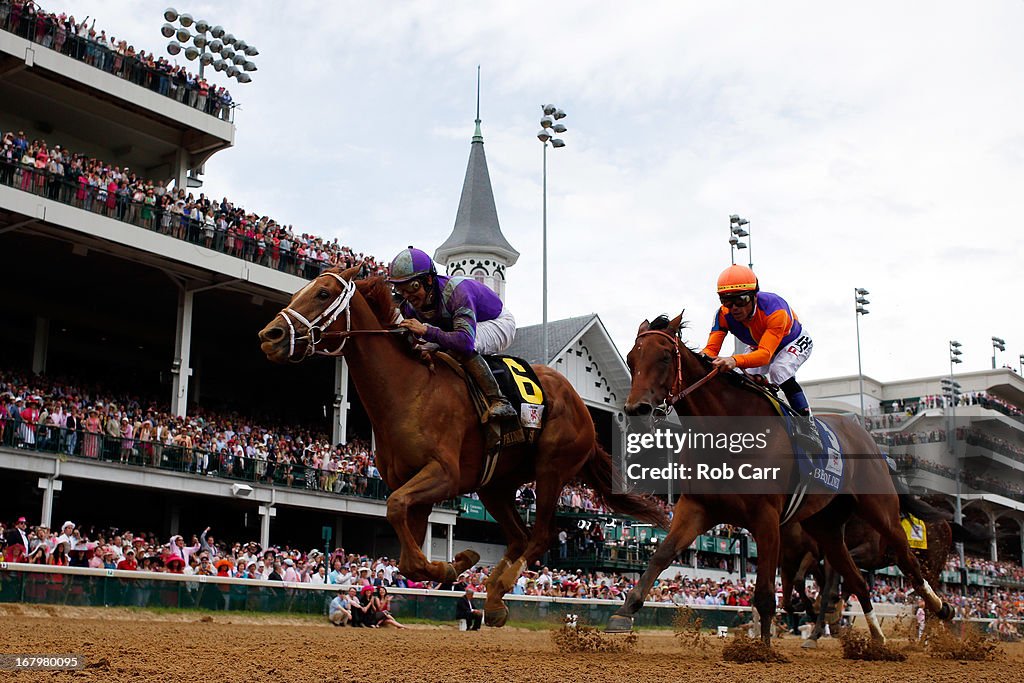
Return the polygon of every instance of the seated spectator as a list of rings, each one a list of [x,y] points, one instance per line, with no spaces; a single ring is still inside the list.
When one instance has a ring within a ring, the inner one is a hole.
[[[352,618],[352,610],[351,599],[348,595],[355,589],[338,588],[336,597],[331,602],[329,606],[329,620],[335,626],[344,626],[348,624]]]
[[[482,610],[475,608],[472,601],[474,596],[474,592],[472,588],[467,588],[463,596],[459,598],[456,604],[456,620],[466,620],[467,630],[479,630],[482,624],[483,614]]]
[[[373,612],[373,618],[376,622],[376,626],[392,626],[399,629],[405,629],[406,627],[397,621],[391,613],[391,603],[392,599],[385,586],[379,585],[373,594],[371,605]]]

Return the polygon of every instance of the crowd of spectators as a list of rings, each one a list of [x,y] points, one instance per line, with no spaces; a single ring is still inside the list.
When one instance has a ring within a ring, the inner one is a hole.
[[[300,232],[269,217],[248,211],[225,198],[218,201],[200,193],[198,197],[182,188],[168,188],[160,182],[145,178],[129,168],[96,159],[41,139],[29,140],[21,130],[0,132],[0,183],[100,214],[280,271],[311,279],[327,268],[336,266],[347,267],[362,262],[371,274],[382,274],[386,268],[372,256],[356,252],[338,241]]]
[[[995,578],[1024,583],[1024,568],[1014,562],[994,561],[981,557],[966,555],[965,564],[968,570],[979,573],[990,578]],[[946,569],[952,571],[960,570],[959,555],[953,555],[947,560]]]
[[[230,120],[232,110],[236,106],[229,91],[221,86],[215,86],[177,63],[136,48],[126,40],[107,35],[105,29],[96,30],[96,20],[87,16],[78,22],[73,15],[45,11],[33,0],[0,0],[0,28],[108,73],[129,81],[223,120]]]
[[[0,371],[0,445],[60,452],[83,457],[148,467],[166,468],[203,475],[217,475],[347,495],[384,496],[370,446],[364,439],[354,438],[346,444],[331,444],[328,436],[314,429],[199,409],[184,419],[171,414],[166,404],[128,392],[117,392],[62,379],[33,376],[12,371]]]
[[[972,488],[979,490],[1001,494],[1014,499],[1024,501],[1024,486],[1017,482],[998,477],[990,476],[966,469],[961,472],[961,481]],[[898,454],[894,453],[889,456],[902,471],[910,472],[916,470],[934,473],[949,479],[957,479],[957,473],[954,468],[937,462],[908,453]]]
[[[969,430],[966,434],[966,441],[969,445],[973,445],[983,447],[1014,459],[1020,462],[1024,462],[1024,449],[1015,443],[1005,439],[977,430]]]
[[[898,428],[909,419],[926,410],[943,409],[950,400],[941,395],[926,395],[913,400],[895,400],[882,403],[880,414],[870,414],[865,417],[869,430],[893,429]],[[960,393],[955,406],[966,406],[979,405],[984,408],[996,411],[1019,420],[1024,420],[1024,412],[1018,407],[985,391],[972,391]]]
[[[478,566],[462,573],[455,582],[443,584],[410,580],[402,574],[396,558],[370,556],[337,548],[328,555],[317,549],[304,550],[283,545],[264,548],[257,542],[216,540],[210,526],[187,540],[177,533],[165,541],[152,533],[136,533],[115,528],[84,530],[69,519],[56,531],[40,525],[30,526],[22,516],[9,525],[0,522],[0,543],[5,561],[76,567],[174,573],[190,576],[212,576],[337,586],[329,612],[332,623],[367,626],[400,625],[390,614],[389,588],[422,588],[485,593],[491,567]],[[636,583],[634,575],[611,572],[560,569],[539,566],[522,571],[511,594],[561,598],[623,600]],[[698,578],[679,571],[674,577],[655,580],[647,601],[685,606],[751,606],[754,582],[728,578]],[[996,626],[1013,637],[1016,631],[1002,627],[1024,619],[1024,591],[1018,589],[969,586],[965,592],[958,586],[943,586],[946,598],[963,618],[996,619]],[[919,597],[903,589],[899,577],[876,577],[872,589],[872,603],[917,604]],[[996,577],[1024,580],[1024,570],[1017,564],[969,557],[967,563],[972,570]],[[62,584],[52,582],[29,586],[33,591],[62,590]],[[26,598],[46,600],[46,596],[32,594]],[[946,568],[957,569],[955,557]],[[816,593],[812,585],[808,591],[813,600]]]

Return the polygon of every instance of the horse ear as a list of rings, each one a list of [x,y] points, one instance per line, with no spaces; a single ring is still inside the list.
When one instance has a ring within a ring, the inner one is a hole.
[[[650,329],[650,323],[646,318],[640,325],[637,334],[638,336],[643,333]]]
[[[341,277],[347,281],[351,282],[357,279],[363,267],[363,263],[361,262],[353,266],[340,272]]]
[[[672,332],[674,334],[678,333],[683,319],[684,311],[669,322],[669,328]]]

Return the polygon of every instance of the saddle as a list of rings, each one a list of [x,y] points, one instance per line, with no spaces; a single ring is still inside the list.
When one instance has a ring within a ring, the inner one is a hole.
[[[813,416],[821,438],[823,448],[821,453],[811,453],[802,448],[795,437],[795,421],[808,419],[795,411],[781,396],[781,387],[770,382],[762,375],[749,375],[744,373],[735,375],[738,381],[745,387],[766,397],[779,416],[783,418],[798,466],[796,470],[798,479],[796,486],[783,512],[781,523],[785,524],[800,508],[809,487],[819,488],[834,492],[841,491],[844,476],[844,457],[837,435],[826,423]]]
[[[544,423],[543,417],[546,406],[546,400],[535,372],[528,362],[522,359],[505,355],[484,355],[502,393],[519,415],[519,420],[502,422],[484,422],[484,416],[488,408],[488,402],[481,389],[455,358],[443,351],[433,355],[450,367],[465,383],[481,424],[485,441],[485,461],[479,486],[485,486],[494,474],[502,447],[536,443]]]

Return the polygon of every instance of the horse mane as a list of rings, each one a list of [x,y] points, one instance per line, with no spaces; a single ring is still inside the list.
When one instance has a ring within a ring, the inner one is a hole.
[[[700,349],[692,346],[681,338],[680,331],[689,328],[689,321],[684,319],[681,322],[676,336],[682,346],[689,350],[701,365],[705,372],[710,372],[713,366],[710,358],[703,355]],[[757,385],[745,375],[734,372],[720,373],[719,378],[732,383],[733,385],[763,393]],[[650,330],[667,330],[671,321],[667,315],[661,314],[650,322]]]
[[[355,282],[358,290],[366,300],[381,326],[388,327],[394,324],[395,316],[397,307],[392,296],[391,287],[382,276],[372,276]]]

